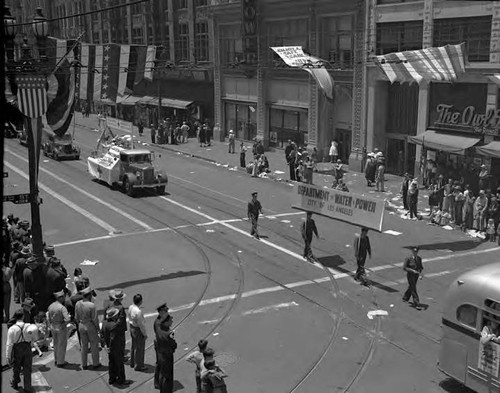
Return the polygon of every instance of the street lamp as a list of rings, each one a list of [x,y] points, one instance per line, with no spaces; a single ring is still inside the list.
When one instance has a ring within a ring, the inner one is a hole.
[[[40,262],[45,262],[43,251],[43,239],[40,215],[40,203],[38,185],[38,171],[42,130],[41,117],[45,110],[38,110],[34,114],[31,109],[23,109],[22,101],[18,101],[18,107],[25,116],[25,125],[28,138],[29,173],[30,202],[31,210],[31,239],[33,256]],[[42,62],[38,59],[33,59],[30,48],[25,37],[22,47],[23,54],[21,59],[14,59],[14,44],[13,40],[16,34],[16,20],[10,13],[9,7],[4,7],[4,27],[5,43],[7,50],[7,59],[6,66],[9,76],[9,81],[14,82],[18,90],[24,88],[23,92],[31,93],[30,86],[22,86],[23,80],[43,79],[46,73],[46,62]],[[32,25],[35,36],[40,40],[46,39],[48,32],[47,19],[42,15],[41,8],[38,8]],[[41,107],[36,94],[30,96],[34,100],[35,106]],[[46,94],[44,88],[42,91]]]
[[[39,57],[45,57],[45,41],[48,35],[48,23],[45,17],[42,12],[42,8],[38,7],[35,14],[33,18],[32,26],[34,34],[39,44]]]

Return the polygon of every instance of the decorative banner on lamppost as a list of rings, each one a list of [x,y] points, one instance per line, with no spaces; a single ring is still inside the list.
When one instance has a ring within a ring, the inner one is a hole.
[[[44,76],[34,75],[21,75],[16,77],[16,83],[18,88],[17,97],[19,110],[26,116],[30,118],[36,118],[40,117],[46,113],[48,105],[48,101],[46,87],[46,79]]]
[[[301,46],[286,46],[282,47],[271,47],[272,50],[278,54],[285,63],[291,67],[300,68],[310,73],[321,89],[328,100],[333,100],[333,96],[334,82],[331,76],[325,67],[326,61],[304,53]]]

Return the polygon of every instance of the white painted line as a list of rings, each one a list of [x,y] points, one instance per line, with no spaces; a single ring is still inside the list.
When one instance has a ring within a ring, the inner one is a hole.
[[[102,220],[85,209],[77,205],[55,191],[39,182],[39,188],[43,190],[48,194],[53,197],[57,199],[88,219],[103,228],[109,233],[113,233],[117,230],[114,227]],[[29,175],[19,169],[8,162],[4,161],[4,165],[12,170],[25,179],[29,179]]]
[[[81,188],[74,185],[44,168],[40,167],[39,169],[48,175],[76,190],[86,196],[103,205],[113,211],[137,224],[147,230],[152,230],[153,228],[144,222],[136,218],[113,205],[106,202]],[[5,149],[10,153],[23,161],[28,162],[25,158],[13,152],[9,149]]]
[[[293,301],[292,302],[286,303],[277,304],[260,308],[256,309],[249,310],[245,312],[242,313],[243,316],[252,315],[254,314],[265,313],[269,311],[276,311],[280,309],[294,307],[299,306],[299,304]]]

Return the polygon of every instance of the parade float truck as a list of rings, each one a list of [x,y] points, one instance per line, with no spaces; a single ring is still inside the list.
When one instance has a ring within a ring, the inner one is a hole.
[[[59,136],[51,132],[44,128],[44,141],[42,145],[42,149],[45,156],[49,157],[58,161],[65,159],[71,159],[80,160],[80,148],[75,145],[73,139],[72,135],[66,134]]]
[[[134,196],[140,189],[148,189],[156,191],[160,195],[164,193],[168,180],[167,175],[155,169],[153,165],[154,157],[154,152],[144,149],[138,149],[125,147],[118,144],[113,143],[108,146],[102,154],[95,152],[88,158],[88,170],[92,177],[107,184],[111,187],[120,189],[129,196]]]

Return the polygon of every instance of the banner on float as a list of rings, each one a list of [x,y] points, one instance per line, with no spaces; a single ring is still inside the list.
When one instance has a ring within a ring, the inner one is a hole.
[[[500,376],[499,372],[500,366],[500,345],[497,343],[491,341],[484,344],[480,342],[479,348],[478,365],[478,369],[482,371],[492,375],[498,378]]]
[[[355,225],[369,228],[381,232],[382,230],[385,206],[385,200],[378,199],[332,189],[322,188],[308,184],[296,184],[293,189],[293,202],[292,207],[304,211],[308,211]]]
[[[110,117],[106,117],[106,122],[107,126],[111,128],[113,130],[115,130],[131,134],[133,133],[133,124],[130,122]]]

